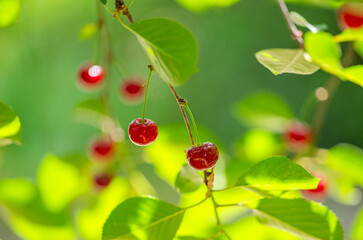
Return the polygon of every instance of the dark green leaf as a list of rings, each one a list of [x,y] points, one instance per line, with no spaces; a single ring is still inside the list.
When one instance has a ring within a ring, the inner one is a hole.
[[[192,192],[198,189],[203,183],[203,178],[195,171],[188,165],[187,164],[182,166],[180,171],[176,178],[175,185],[182,193],[185,193]]]
[[[98,0],[104,5],[108,4],[107,3],[107,0]]]
[[[198,71],[196,66],[197,60],[197,44],[195,39],[191,32],[181,25],[173,21],[166,19],[151,19],[133,23],[129,28],[137,37],[153,66],[160,77],[169,84],[174,85],[178,85],[182,84],[188,80],[192,74]]]
[[[185,210],[163,201],[151,198],[139,197],[135,198],[132,198],[125,201],[115,208],[105,223],[103,230],[103,240],[109,240],[116,239],[120,240],[125,239],[129,240],[133,239],[144,240],[170,240],[174,237],[183,217]]]
[[[20,6],[20,0],[0,0],[0,28],[2,27],[6,27],[16,22],[19,16]]]
[[[239,178],[235,186],[248,188],[259,191],[274,191],[274,193],[278,191],[296,190],[305,189],[314,189],[318,186],[319,179],[314,177],[301,166],[293,162],[286,157],[282,156],[275,156],[262,161],[256,164],[249,169],[241,176]]]
[[[284,73],[290,73],[308,75],[306,74],[311,74],[319,70],[319,66],[307,61],[304,56],[305,52],[301,49],[267,49],[256,53],[256,57],[259,62],[264,66],[269,69],[272,73],[276,75]]]
[[[343,240],[344,238],[343,230],[341,225],[334,213],[324,206],[317,203],[308,201],[301,199],[286,199],[275,198],[271,199],[262,199],[245,203],[244,205],[252,209],[262,223],[291,233],[303,239],[307,239],[336,240]]]
[[[18,144],[21,143],[21,124],[19,118],[16,114],[11,108],[4,104],[0,102],[0,145],[5,145],[9,144],[13,142]]]
[[[280,131],[284,131],[286,125],[293,117],[292,111],[285,101],[278,96],[272,93],[266,92],[257,93],[248,97],[244,99],[235,106],[234,110],[235,116],[246,124],[251,126],[258,127],[266,128],[270,130]]]

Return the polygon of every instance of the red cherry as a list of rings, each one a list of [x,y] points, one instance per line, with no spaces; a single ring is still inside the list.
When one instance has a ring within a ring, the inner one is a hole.
[[[154,142],[156,139],[158,135],[158,128],[156,124],[156,123],[151,120],[145,118],[143,124],[141,118],[137,118],[131,122],[128,129],[129,135],[130,140],[135,144],[139,146],[146,146]]]
[[[93,87],[98,86],[102,83],[104,76],[104,71],[101,65],[84,65],[79,71],[79,77],[80,83],[88,87]]]
[[[299,122],[292,122],[294,123],[290,124],[285,132],[285,141],[287,145],[288,148],[293,151],[301,151],[306,150],[306,149],[310,144],[312,140],[312,134],[311,130],[309,126],[303,123]]]
[[[111,175],[107,174],[101,174],[96,176],[95,175],[94,181],[95,187],[99,189],[102,189],[108,186],[112,180],[113,177]]]
[[[194,147],[190,147],[186,152],[187,156],[187,160],[190,166],[194,169],[198,171],[203,171],[211,168],[215,166],[217,162],[219,157],[219,153],[218,149],[216,145],[210,142],[206,142],[202,144],[202,145]]]
[[[349,3],[351,4],[346,4],[341,7],[338,12],[338,20],[340,25],[342,29],[351,28],[358,28],[363,26],[363,4],[353,3]]]
[[[138,100],[143,96],[144,90],[143,84],[144,84],[142,80],[138,78],[131,78],[121,83],[120,87],[120,91],[123,98],[127,100],[133,101],[137,101]]]
[[[91,146],[92,156],[97,159],[103,160],[107,160],[113,157],[114,155],[114,144],[111,140],[107,139],[98,139],[93,142],[92,142]]]
[[[314,189],[304,190],[302,192],[307,198],[318,201],[323,201],[326,199],[327,195],[327,180],[324,174],[323,174],[319,172],[315,172],[317,173],[313,173],[312,175],[318,178],[320,178],[317,188]]]

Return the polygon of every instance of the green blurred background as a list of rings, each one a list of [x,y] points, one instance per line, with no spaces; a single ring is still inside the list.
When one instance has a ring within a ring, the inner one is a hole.
[[[81,64],[93,58],[95,43],[94,39],[89,41],[78,41],[78,33],[82,26],[96,21],[96,6],[93,1],[70,1],[23,0],[21,8],[20,18],[16,25],[0,30],[0,101],[12,106],[21,119],[23,132],[23,146],[11,145],[0,149],[0,178],[25,176],[34,179],[39,162],[46,153],[86,152],[89,138],[99,132],[90,126],[74,122],[72,112],[75,105],[81,101],[97,95],[82,92],[75,86],[77,70]],[[286,99],[297,114],[308,94],[327,80],[330,76],[322,72],[309,76],[287,74],[275,76],[257,62],[254,55],[258,50],[270,48],[295,48],[296,44],[291,37],[275,1],[257,0],[244,0],[228,8],[214,8],[204,13],[193,13],[185,9],[174,0],[136,0],[130,11],[136,20],[154,17],[166,17],[177,21],[188,27],[196,36],[199,47],[199,71],[185,84],[177,89],[183,97],[187,97],[198,124],[202,125],[211,131],[219,139],[227,153],[232,150],[232,144],[247,130],[232,116],[231,107],[242,98],[259,90],[268,90],[276,92]],[[344,142],[363,147],[363,96],[361,87],[350,83],[343,83],[333,99],[319,143],[319,147],[330,147],[337,143]],[[135,37],[121,27],[121,25],[105,12],[107,21],[110,27],[113,51],[124,76],[141,75],[146,78],[148,62]],[[180,111],[167,86],[154,73],[148,97],[147,116],[157,122],[159,126],[182,122]],[[114,70],[111,74],[113,89],[112,95],[113,107],[124,130],[131,120],[141,115],[141,105],[128,105],[119,100],[118,93],[118,85],[122,79]],[[298,12],[315,24],[326,23],[332,33],[339,33],[334,10],[293,5],[289,5],[291,9]],[[343,208],[340,212],[348,217],[354,210]],[[347,226],[351,220],[342,223]]]

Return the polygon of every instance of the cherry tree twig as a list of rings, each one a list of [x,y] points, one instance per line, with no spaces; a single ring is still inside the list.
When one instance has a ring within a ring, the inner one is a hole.
[[[304,47],[304,41],[302,36],[302,32],[298,30],[296,26],[291,19],[289,11],[284,0],[278,0],[278,3],[280,7],[280,9],[291,32],[292,38],[298,42],[300,48],[303,49]]]

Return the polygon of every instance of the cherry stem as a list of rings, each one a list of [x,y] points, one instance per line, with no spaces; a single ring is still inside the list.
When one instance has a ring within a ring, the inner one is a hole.
[[[194,131],[194,133],[196,137],[197,144],[199,144],[200,146],[201,142],[199,136],[199,135],[196,123],[191,110],[190,109],[187,102],[186,102],[184,106],[186,109],[191,119]]]
[[[304,41],[302,35],[302,33],[298,30],[296,26],[291,19],[289,11],[284,0],[278,0],[278,3],[280,7],[280,9],[282,13],[289,28],[293,39],[297,41],[301,49],[304,49]]]
[[[189,122],[184,109],[183,107],[186,103],[186,100],[180,97],[178,93],[176,91],[174,87],[169,84],[168,85],[176,100],[180,108],[180,110],[182,114],[187,130],[188,131],[192,146],[193,145],[195,145],[195,143],[190,126]]]
[[[149,73],[147,82],[145,92],[144,101],[142,115],[142,119],[141,123],[142,123],[146,122],[144,121],[145,117],[146,105],[148,90],[151,77],[153,70],[152,66],[150,65],[148,67],[149,69]]]

